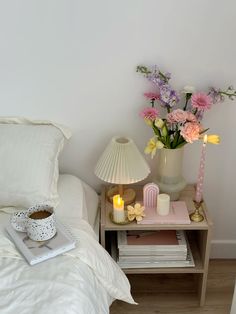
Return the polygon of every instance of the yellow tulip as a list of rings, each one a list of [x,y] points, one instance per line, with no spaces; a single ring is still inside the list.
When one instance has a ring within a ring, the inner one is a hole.
[[[155,137],[154,137],[152,138],[151,138],[148,142],[146,147],[144,151],[146,155],[147,154],[151,154],[151,158],[153,158],[155,156],[157,148],[158,149],[160,149],[164,147],[164,144]]]
[[[149,126],[152,126],[152,120],[148,119],[149,118],[144,118],[145,123]]]
[[[162,128],[164,125],[164,121],[161,119],[160,118],[156,118],[155,122],[154,123],[157,128],[162,129]]]
[[[162,136],[166,137],[168,133],[168,131],[166,125],[164,125],[162,129]]]
[[[220,137],[217,135],[208,135],[207,138],[207,142],[213,144],[219,144],[220,142]]]

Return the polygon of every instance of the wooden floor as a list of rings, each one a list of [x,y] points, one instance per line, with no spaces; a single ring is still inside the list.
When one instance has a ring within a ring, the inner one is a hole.
[[[232,300],[236,275],[236,260],[210,260],[210,262],[205,306],[199,307],[194,284],[194,279],[193,275],[184,275],[180,274],[172,275],[156,275],[152,274],[144,275],[128,275],[131,284],[133,296],[138,305],[131,305],[120,301],[116,301],[112,304],[110,313],[113,314],[204,314],[229,314]]]

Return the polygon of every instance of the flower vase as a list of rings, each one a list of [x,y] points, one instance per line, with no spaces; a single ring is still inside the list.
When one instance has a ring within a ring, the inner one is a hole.
[[[180,196],[180,192],[184,189],[186,185],[186,181],[182,176],[182,167],[183,159],[184,147],[177,149],[169,149],[163,148],[158,151],[158,163],[157,176],[155,182],[159,186],[161,193],[165,193],[170,195],[170,201],[174,201],[178,200]]]

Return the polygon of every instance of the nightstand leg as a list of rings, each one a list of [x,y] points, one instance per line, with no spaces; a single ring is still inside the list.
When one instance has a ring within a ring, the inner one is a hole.
[[[101,225],[100,234],[100,241],[101,245],[105,248],[105,231]]]

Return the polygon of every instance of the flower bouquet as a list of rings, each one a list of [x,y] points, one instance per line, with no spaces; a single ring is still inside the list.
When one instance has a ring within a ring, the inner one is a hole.
[[[197,140],[202,139],[204,134],[208,129],[204,128],[201,122],[205,111],[209,110],[213,105],[224,101],[226,97],[232,100],[234,100],[236,96],[236,90],[230,85],[226,90],[218,89],[213,87],[209,88],[208,92],[196,92],[194,87],[190,86],[186,86],[182,92],[182,98],[180,93],[173,89],[169,82],[171,78],[171,73],[160,71],[155,65],[152,69],[145,66],[137,66],[137,71],[145,76],[154,86],[155,92],[148,92],[143,95],[150,101],[150,106],[143,109],[140,114],[146,123],[153,129],[154,135],[149,141],[145,149],[145,154],[150,154],[153,159],[157,149],[165,148],[170,149],[178,149],[188,143],[192,143]],[[220,139],[218,135],[207,135],[207,142],[218,144]],[[163,107],[166,112],[165,116],[161,117],[158,106]],[[182,107],[179,105],[181,98],[183,101]]]
[[[185,144],[191,143],[202,138],[205,146],[206,142],[218,144],[220,140],[218,135],[208,135],[204,134],[208,129],[203,127],[202,120],[205,112],[211,108],[214,104],[224,101],[226,97],[232,100],[236,98],[236,92],[231,85],[226,90],[218,89],[212,87],[206,92],[196,92],[194,87],[187,86],[183,89],[182,94],[173,89],[169,82],[171,77],[170,73],[166,73],[160,70],[155,66],[149,69],[145,66],[138,66],[137,71],[144,75],[153,85],[155,91],[143,94],[150,101],[150,106],[143,109],[140,114],[146,123],[153,129],[154,135],[149,141],[145,149],[145,154],[151,154],[152,159],[155,155],[158,148],[159,149],[157,175],[154,181],[159,187],[161,191],[170,195],[171,200],[179,200],[180,192],[184,189],[186,182],[182,175],[183,148]],[[161,115],[159,109],[162,109],[165,115]],[[182,100],[182,106],[178,105]]]

